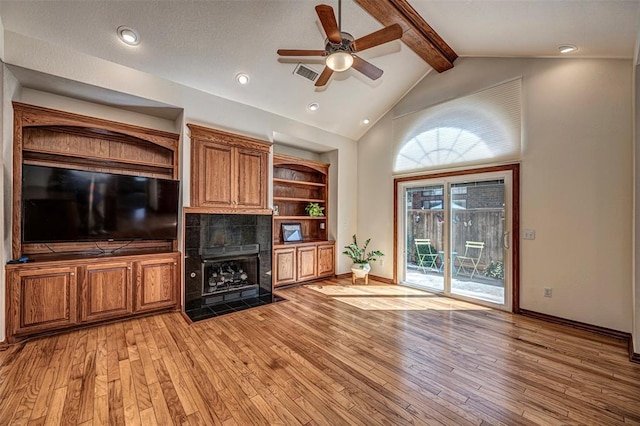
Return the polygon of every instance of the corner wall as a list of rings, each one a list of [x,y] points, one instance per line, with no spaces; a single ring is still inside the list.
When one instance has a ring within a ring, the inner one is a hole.
[[[632,62],[625,60],[459,58],[453,69],[441,74],[432,73],[427,76],[359,141],[358,235],[374,237],[372,244],[387,254],[388,264],[374,265],[372,273],[386,277],[393,277],[392,253],[393,245],[393,157],[396,147],[393,140],[392,118],[474,92],[517,77],[523,77],[523,145],[521,165],[521,228],[536,230],[536,240],[521,242],[520,306],[525,309],[626,332],[632,329],[632,291],[631,287],[632,237]],[[553,298],[543,298],[544,287],[553,287]]]

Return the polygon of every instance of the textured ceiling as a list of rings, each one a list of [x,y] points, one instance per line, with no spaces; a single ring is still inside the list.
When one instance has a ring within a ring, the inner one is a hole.
[[[431,69],[399,40],[363,52],[361,56],[383,70],[384,74],[378,81],[372,82],[354,70],[335,75],[325,88],[315,88],[312,82],[293,74],[297,61],[279,58],[275,51],[280,48],[323,49],[325,39],[313,7],[321,1],[302,0],[168,1],[0,1],[0,15],[5,29],[143,71],[218,96],[249,105],[356,140],[369,128],[360,121],[367,117],[373,123],[387,111]],[[637,33],[638,1],[572,1],[568,0],[504,1],[410,0],[411,4],[460,56],[556,57],[558,44],[571,43],[580,47],[573,57],[602,57],[633,58]],[[350,0],[343,0],[342,29],[358,37],[380,29],[381,25]],[[128,25],[137,29],[143,40],[137,47],[124,46],[117,38],[115,31],[119,25]],[[246,86],[236,85],[234,78],[239,71],[249,74],[252,81]],[[320,109],[311,113],[305,107],[312,102],[319,102]],[[320,72],[324,64],[304,61],[310,67]],[[337,1],[324,1],[337,9]]]

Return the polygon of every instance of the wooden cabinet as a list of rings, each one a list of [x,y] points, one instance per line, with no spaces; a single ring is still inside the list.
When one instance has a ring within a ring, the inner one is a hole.
[[[7,265],[7,337],[10,342],[20,337],[65,329],[86,323],[125,318],[140,313],[178,308],[180,253],[172,253],[110,257],[99,259],[80,258],[76,260],[39,262]]]
[[[302,246],[297,248],[297,281],[305,281],[317,278],[317,247],[314,245],[310,246]]]
[[[175,255],[166,257],[141,261],[137,263],[136,280],[136,292],[137,294],[135,312],[139,312],[143,311],[156,310],[161,308],[175,306],[177,303],[177,288],[174,283],[179,282],[178,267],[178,259]]]
[[[132,262],[114,262],[103,264],[93,264],[85,267],[81,287],[81,321],[86,322],[102,320],[127,315],[133,312]]]
[[[319,242],[309,242],[305,243],[280,245],[274,249],[274,287],[279,287],[291,284],[310,281],[321,278],[329,277],[335,275],[334,250],[334,241],[321,241]]]
[[[297,266],[296,247],[289,247],[287,248],[282,248],[274,250],[274,256],[275,268],[273,269],[275,273],[274,280],[275,286],[296,283]]]
[[[7,302],[9,317],[8,334],[28,334],[53,330],[69,326],[77,323],[77,284],[76,267],[61,266],[52,268],[32,268],[8,271],[7,290]]]
[[[268,159],[270,148],[270,143],[242,136],[189,124],[191,136],[191,206],[230,209],[267,209],[268,175]]]
[[[318,245],[317,250],[317,277],[324,277],[331,276],[335,274],[335,246],[332,242],[331,244],[324,244]]]

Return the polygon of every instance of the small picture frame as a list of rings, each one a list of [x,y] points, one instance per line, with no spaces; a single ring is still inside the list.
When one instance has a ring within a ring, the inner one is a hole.
[[[282,238],[284,242],[298,242],[302,241],[302,234],[301,223],[297,222],[298,223],[282,223],[281,227],[282,231]]]

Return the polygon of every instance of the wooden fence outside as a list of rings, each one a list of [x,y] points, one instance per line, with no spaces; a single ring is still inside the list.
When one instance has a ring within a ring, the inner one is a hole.
[[[452,219],[452,250],[460,255],[464,254],[466,241],[481,241],[485,243],[484,249],[481,256],[479,269],[483,269],[493,261],[503,262],[503,247],[504,213],[503,209],[480,209],[476,210],[453,210]],[[444,210],[431,210],[409,209],[407,213],[406,223],[407,227],[407,245],[408,261],[417,264],[414,238],[429,238],[436,250],[440,251],[444,250],[443,238],[444,226]]]

